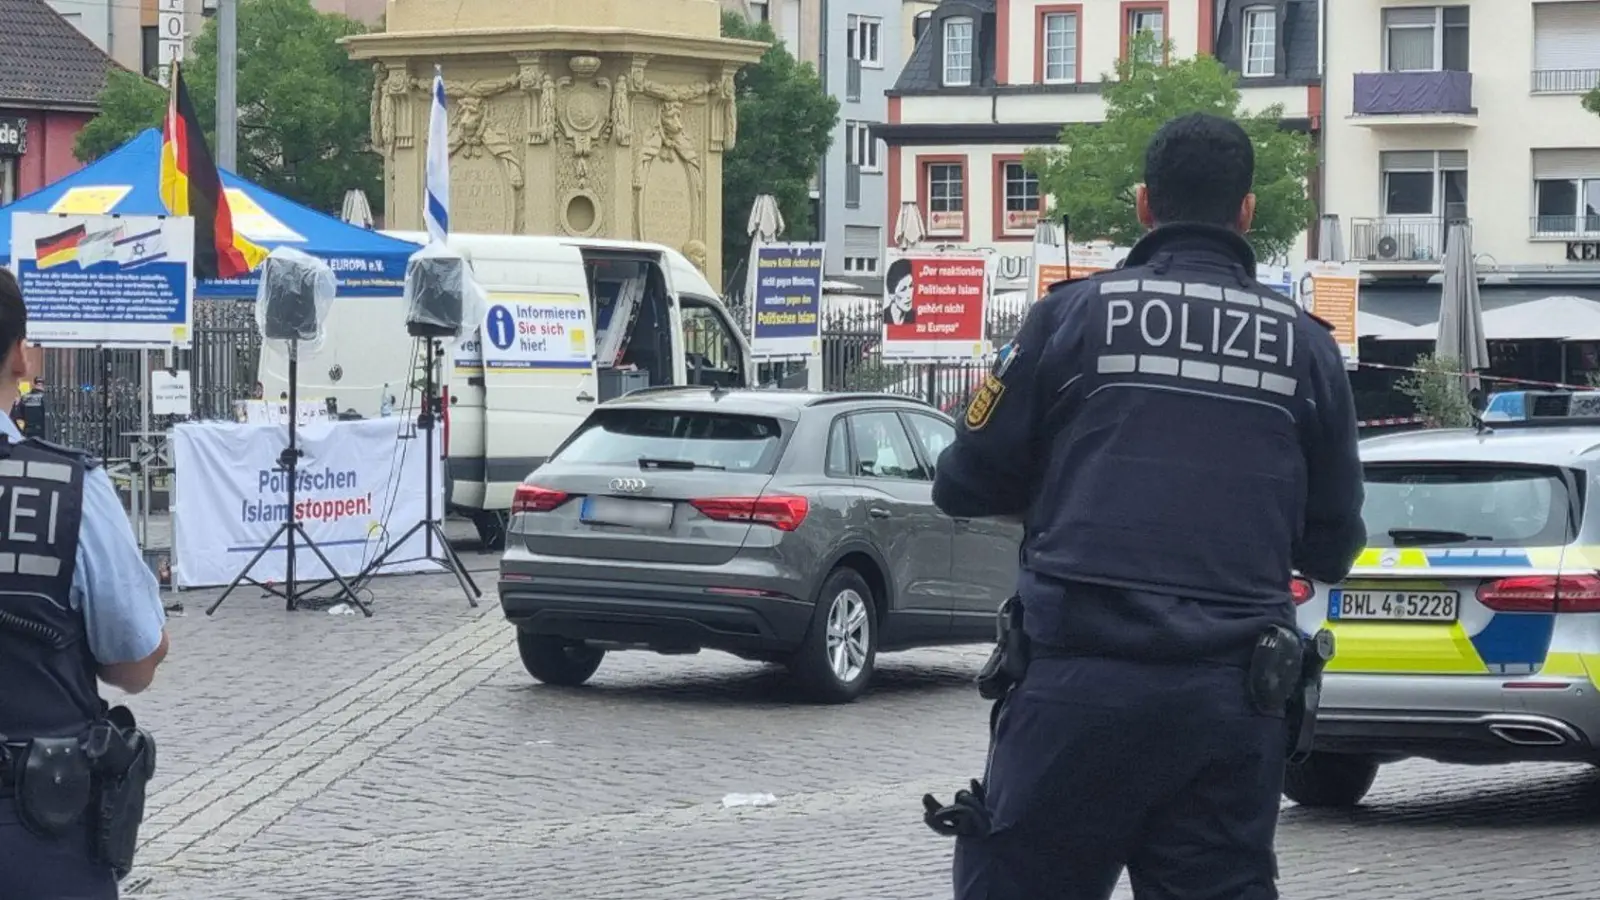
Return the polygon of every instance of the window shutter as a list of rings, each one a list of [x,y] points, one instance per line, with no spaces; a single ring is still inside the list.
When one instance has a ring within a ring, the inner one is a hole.
[[[844,230],[844,257],[872,258],[879,257],[883,248],[881,231],[878,227],[847,225]]]
[[[1381,170],[1385,172],[1404,171],[1428,171],[1434,169],[1434,153],[1430,151],[1385,151],[1380,154],[1380,162]]]
[[[1413,8],[1389,8],[1384,10],[1384,18],[1386,26],[1430,26],[1438,23],[1438,12],[1436,7],[1415,7]]]
[[[1466,151],[1439,151],[1437,155],[1438,159],[1438,169],[1442,171],[1459,170],[1464,170],[1468,168],[1468,157]]]
[[[1600,69],[1600,2],[1560,2],[1534,4],[1535,28],[1534,70],[1538,71]]]
[[[1553,150],[1533,150],[1533,176],[1536,180],[1551,179],[1562,179],[1573,180],[1585,178],[1600,177],[1600,149],[1553,149]]]

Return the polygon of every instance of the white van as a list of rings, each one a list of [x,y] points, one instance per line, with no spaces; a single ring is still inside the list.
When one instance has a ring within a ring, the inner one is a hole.
[[[447,450],[447,507],[472,519],[487,546],[499,547],[514,487],[558,446],[598,403],[646,386],[701,384],[748,387],[754,379],[748,342],[704,276],[680,252],[661,245],[624,241],[533,236],[455,234],[447,243],[469,261],[492,306],[517,302],[587,304],[593,326],[591,359],[559,368],[513,368],[483,365],[481,338],[464,339],[440,368],[447,404],[442,427]],[[299,396],[335,400],[339,409],[370,418],[384,414],[416,416],[420,386],[419,343],[406,335],[404,300],[397,298],[341,298],[332,305],[322,345],[313,352],[301,349]],[[278,398],[287,390],[287,359],[269,346],[263,349],[259,370],[265,398]],[[425,233],[384,232],[400,239],[425,243]]]

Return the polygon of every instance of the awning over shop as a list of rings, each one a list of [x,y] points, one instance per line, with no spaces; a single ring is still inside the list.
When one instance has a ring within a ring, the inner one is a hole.
[[[1582,297],[1558,295],[1512,304],[1497,304],[1490,310],[1490,291],[1484,290],[1485,309],[1483,320],[1487,340],[1537,340],[1600,341],[1600,302]],[[1428,322],[1381,336],[1382,340],[1434,341],[1437,333],[1437,322]]]

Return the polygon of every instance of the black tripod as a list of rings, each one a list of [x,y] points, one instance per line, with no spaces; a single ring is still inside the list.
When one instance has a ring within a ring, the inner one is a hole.
[[[270,594],[283,597],[288,611],[295,611],[307,595],[331,582],[338,582],[344,596],[369,618],[373,612],[358,596],[312,539],[297,518],[296,501],[298,460],[304,454],[297,446],[297,421],[298,341],[292,339],[288,344],[288,444],[278,457],[277,466],[287,477],[287,518],[249,561],[228,587],[205,612],[212,616],[239,584],[247,580]],[[248,577],[253,568],[278,541],[281,536],[284,540],[286,549],[286,575],[282,589]],[[296,575],[296,550],[297,536],[302,544],[311,550],[332,577],[299,590]]]
[[[425,481],[425,517],[392,543],[357,576],[355,584],[363,584],[375,576],[393,553],[420,531],[424,534],[425,556],[418,558],[434,562],[455,575],[471,607],[477,608],[481,592],[445,535],[440,520],[436,518],[434,484],[436,455],[433,438],[437,410],[442,402],[435,380],[435,368],[445,352],[436,338],[428,337],[425,345],[423,387],[416,427],[423,438]],[[434,553],[435,541],[441,549],[441,554]],[[415,560],[395,560],[401,562]]]

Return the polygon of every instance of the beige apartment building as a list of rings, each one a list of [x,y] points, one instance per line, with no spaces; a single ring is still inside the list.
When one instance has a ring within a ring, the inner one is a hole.
[[[889,98],[888,121],[875,132],[887,141],[888,235],[903,200],[916,202],[932,243],[994,254],[1001,289],[1022,289],[1029,284],[1034,229],[1043,203],[1037,178],[1023,168],[1022,157],[1029,148],[1055,144],[1065,123],[1104,121],[1101,79],[1127,50],[1130,35],[1144,31],[1172,41],[1174,55],[1212,54],[1239,74],[1244,107],[1257,110],[1281,103],[1286,127],[1315,133],[1321,124],[1321,90],[1318,69],[1319,3],[1315,0],[947,0],[920,14],[920,37]]]
[[[1469,221],[1487,309],[1517,304],[1556,294],[1600,298],[1600,118],[1582,109],[1581,96],[1600,82],[1600,2],[1589,0],[1463,0],[1423,3],[1410,0],[1338,0],[1330,5],[1326,31],[1325,212],[1340,215],[1347,257],[1360,261],[1369,285],[1362,290],[1362,309],[1410,322],[1432,321],[1438,302],[1437,276],[1451,222]]]

